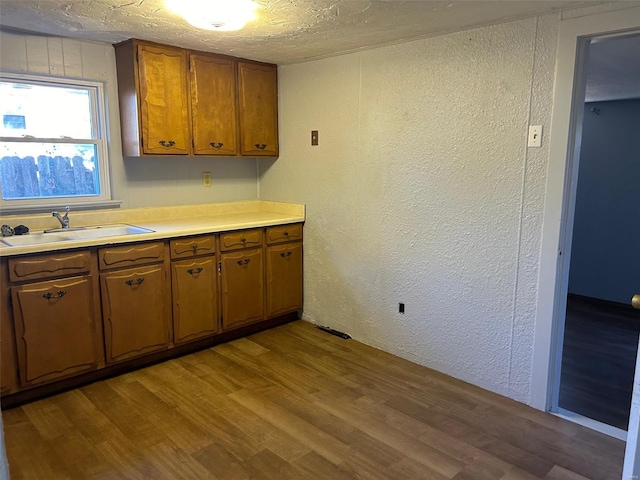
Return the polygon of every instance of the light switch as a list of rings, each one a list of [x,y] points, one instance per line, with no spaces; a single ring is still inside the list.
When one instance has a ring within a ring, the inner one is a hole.
[[[542,143],[542,139],[543,125],[530,125],[529,128],[528,143],[528,147],[541,147]]]

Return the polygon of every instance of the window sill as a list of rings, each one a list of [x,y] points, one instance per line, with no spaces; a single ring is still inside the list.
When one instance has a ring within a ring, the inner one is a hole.
[[[55,210],[59,210],[66,205],[63,201],[58,203],[34,205],[8,206],[4,206],[0,207],[0,215],[30,214],[41,213],[49,213]],[[118,200],[104,200],[104,201],[72,203],[68,203],[72,211],[100,210],[105,209],[115,209],[121,207],[122,201]]]

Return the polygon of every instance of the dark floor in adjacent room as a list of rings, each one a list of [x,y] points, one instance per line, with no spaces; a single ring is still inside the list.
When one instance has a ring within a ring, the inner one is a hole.
[[[634,310],[629,306],[571,295],[568,299],[563,354],[559,406],[565,409],[613,426],[626,430],[628,425],[636,357],[640,330],[640,311]]]

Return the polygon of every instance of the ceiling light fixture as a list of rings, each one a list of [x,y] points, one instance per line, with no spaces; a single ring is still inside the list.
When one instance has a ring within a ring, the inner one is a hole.
[[[217,31],[233,31],[242,29],[247,22],[256,18],[255,12],[259,6],[252,0],[166,0],[167,8],[176,13],[184,17],[188,23],[198,28]]]

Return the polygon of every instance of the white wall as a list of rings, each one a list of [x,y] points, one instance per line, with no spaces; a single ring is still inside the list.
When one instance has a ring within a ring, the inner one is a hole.
[[[114,50],[111,45],[57,37],[51,37],[0,31],[0,70],[15,72],[24,72],[98,80],[105,82],[109,117],[109,153],[112,169],[111,173],[115,199],[123,201],[122,207],[128,208],[208,203],[252,199],[257,198],[257,181],[256,160],[251,158],[201,158],[169,157],[123,158],[121,151],[119,113],[117,98],[117,87]],[[201,187],[201,175],[202,171],[211,171],[213,178],[213,188]]]
[[[356,339],[523,402],[532,403],[532,363],[545,191],[558,29],[561,19],[578,18],[634,5],[600,5],[279,68],[281,153],[277,162],[260,164],[260,198],[306,203],[305,248],[305,319],[347,332]],[[541,149],[526,149],[527,125],[545,125],[545,138]],[[310,130],[319,129],[320,146],[310,147]],[[406,302],[406,314],[398,314],[398,302]]]
[[[345,331],[362,341],[526,403],[529,399],[538,260],[547,150],[525,148],[527,124],[549,125],[558,18],[551,15],[307,63],[280,67],[281,157],[276,163],[262,166],[260,185],[262,198],[308,203],[305,236],[305,319]],[[319,129],[320,147],[309,146],[310,129]],[[398,302],[406,302],[406,314],[397,314]]]
[[[281,155],[277,162],[262,167],[260,182],[261,198],[306,203],[305,252],[305,318],[346,332],[359,340],[527,403],[529,392],[537,274],[547,149],[526,149],[527,124],[541,124],[549,128],[557,20],[555,14],[312,62],[279,68],[280,95]],[[311,148],[309,138],[311,129],[319,130],[320,146]],[[398,314],[398,302],[406,302],[406,314]]]

